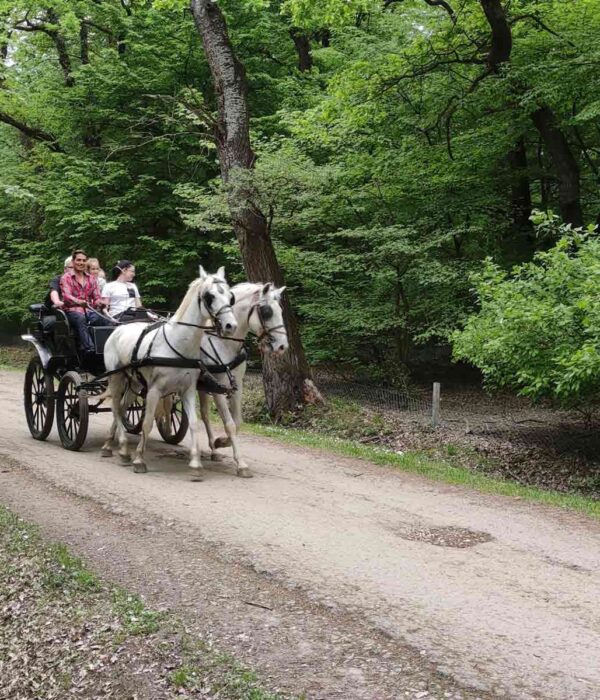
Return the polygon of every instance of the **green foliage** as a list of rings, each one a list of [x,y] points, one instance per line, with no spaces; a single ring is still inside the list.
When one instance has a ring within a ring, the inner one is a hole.
[[[516,266],[509,275],[490,260],[473,278],[480,311],[469,318],[463,330],[453,335],[455,357],[469,361],[481,369],[490,387],[509,387],[535,399],[550,397],[565,405],[595,404],[600,397],[600,303],[597,290],[600,283],[600,243],[594,226],[586,231],[561,225],[552,215],[546,218],[538,216],[538,231],[552,230],[561,238],[550,250],[537,254],[532,262]]]
[[[304,0],[222,0],[235,51],[246,68],[256,169],[221,183],[214,136],[216,100],[196,27],[184,1],[140,2],[61,0],[49,6],[36,0],[0,1],[0,50],[6,44],[8,60],[0,61],[0,112],[57,140],[53,144],[0,122],[0,322],[20,321],[28,304],[43,297],[46,285],[73,246],[84,247],[108,269],[118,257],[134,259],[144,302],[172,308],[201,262],[209,269],[223,262],[234,281],[244,279],[227,203],[250,204],[268,220],[311,362],[338,363],[402,382],[405,364],[418,344],[445,342],[474,307],[468,278],[489,256],[500,272],[555,243],[554,229],[533,236],[533,229],[515,218],[514,186],[525,176],[534,207],[558,209],[558,175],[530,115],[541,105],[550,106],[580,168],[581,202],[589,221],[600,211],[597,43],[600,15],[596,0],[517,0],[506,6],[514,40],[511,59],[496,75],[483,75],[491,31],[479,2],[450,2],[457,14],[419,0],[388,4],[366,0],[311,2]],[[300,72],[292,34],[303,32],[310,45],[313,70]],[[528,162],[517,171],[510,167],[508,155],[521,143]],[[81,45],[81,29],[87,30],[87,59]],[[67,64],[61,59],[60,40],[66,48]]]

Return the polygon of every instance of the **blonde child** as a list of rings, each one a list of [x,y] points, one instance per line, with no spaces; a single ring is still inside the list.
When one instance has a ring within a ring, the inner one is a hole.
[[[87,261],[86,269],[89,274],[97,278],[98,286],[101,291],[106,283],[106,279],[105,272],[101,269],[98,258],[89,258]]]

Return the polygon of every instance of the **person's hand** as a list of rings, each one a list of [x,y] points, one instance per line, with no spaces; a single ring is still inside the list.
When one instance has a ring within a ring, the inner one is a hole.
[[[53,306],[56,308],[62,309],[65,305],[63,301],[61,300],[59,300],[55,302],[54,301]]]

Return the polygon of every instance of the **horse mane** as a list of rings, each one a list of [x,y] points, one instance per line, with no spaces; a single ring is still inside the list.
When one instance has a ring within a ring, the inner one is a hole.
[[[265,284],[261,282],[257,283],[248,282],[244,282],[236,285],[231,288],[237,302],[238,301],[246,300],[247,298],[252,297],[256,300],[258,299],[259,293],[262,288]]]
[[[197,301],[201,289],[208,278],[203,279],[199,278],[195,278],[190,284],[187,292],[172,318],[175,321],[182,321],[191,304]]]

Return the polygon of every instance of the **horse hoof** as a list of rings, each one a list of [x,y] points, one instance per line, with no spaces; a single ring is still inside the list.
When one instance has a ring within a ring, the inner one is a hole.
[[[215,443],[215,447],[218,448],[230,447],[231,445],[231,441],[228,437],[222,436],[216,438]]]
[[[112,449],[106,448],[102,448],[101,451],[101,457],[112,457],[113,454]]]
[[[121,465],[130,465],[131,463],[131,459],[130,455],[128,455],[120,454],[119,456]]]
[[[249,468],[245,467],[243,468],[239,468],[237,471],[237,476],[243,478],[253,478],[253,474]]]
[[[204,480],[204,476],[205,472],[203,468],[190,468],[190,480],[193,482],[200,482]]]
[[[211,455],[211,460],[217,462],[223,461],[224,457],[220,454],[216,452],[212,452]]]
[[[136,464],[134,461],[133,469],[134,473],[147,473],[147,468],[146,464],[142,462],[137,462]]]

